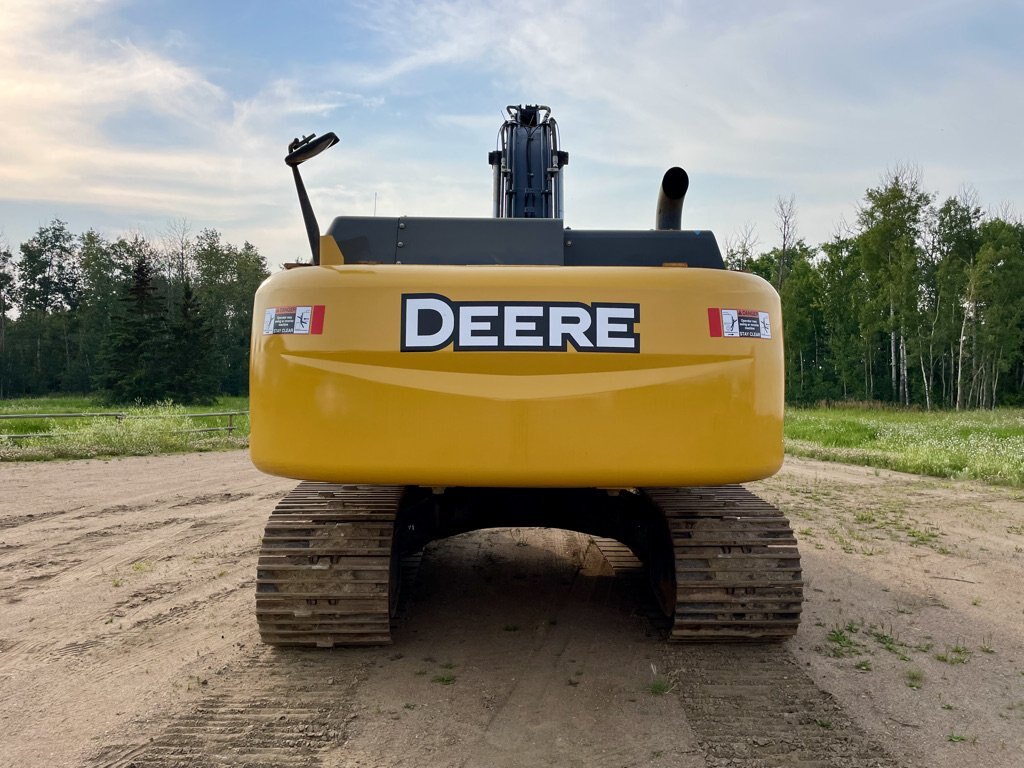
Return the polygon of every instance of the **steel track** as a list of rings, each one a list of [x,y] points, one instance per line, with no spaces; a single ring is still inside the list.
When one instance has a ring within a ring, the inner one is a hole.
[[[303,482],[277,505],[266,527],[258,560],[256,591],[256,613],[262,640],[273,645],[325,647],[390,644],[390,620],[397,603],[399,560],[392,557],[394,525],[404,488],[388,486],[349,486]]]
[[[392,619],[398,608],[398,589],[404,564],[393,540],[404,488],[391,486],[359,486],[304,482],[278,504],[267,525],[258,561],[256,611],[261,637],[268,644],[324,647],[390,644]],[[789,523],[780,511],[740,486],[688,488],[646,488],[640,492],[664,527],[659,544],[646,553],[647,565],[664,613],[672,618],[670,642],[737,641],[772,642],[792,637],[799,625],[802,597],[800,556]],[[625,549],[605,546],[606,554]]]
[[[728,641],[781,641],[795,634],[800,622],[803,581],[797,543],[786,518],[775,508],[739,485],[689,488],[652,488],[642,491],[661,511],[671,534],[675,579],[675,605],[670,640],[676,642]]]

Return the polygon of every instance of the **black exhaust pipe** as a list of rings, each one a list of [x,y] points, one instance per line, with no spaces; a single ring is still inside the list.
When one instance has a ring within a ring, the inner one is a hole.
[[[689,180],[686,171],[679,167],[672,167],[665,173],[660,187],[656,212],[656,230],[680,230],[683,201],[688,188]]]

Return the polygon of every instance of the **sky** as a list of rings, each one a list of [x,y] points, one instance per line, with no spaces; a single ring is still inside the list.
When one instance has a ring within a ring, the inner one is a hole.
[[[1024,2],[869,0],[843,3],[583,0],[537,5],[469,0],[410,2],[119,0],[4,0],[0,7],[0,234],[13,248],[55,217],[66,221],[74,233],[94,228],[109,237],[138,232],[158,242],[183,222],[194,232],[210,226],[234,243],[253,242],[273,266],[307,256],[308,248],[289,170],[282,161],[291,138],[335,130],[341,144],[301,167],[322,229],[337,215],[488,216],[491,178],[487,161],[508,104],[541,103],[551,107],[570,157],[565,179],[565,223],[574,228],[653,228],[658,183],[665,169],[679,164],[691,174],[682,226],[714,231],[721,245],[749,227],[762,251],[779,244],[773,208],[779,197],[796,199],[798,236],[819,244],[855,221],[858,202],[890,169],[909,164],[920,171],[924,188],[943,199],[969,187],[990,210],[1024,212]]]

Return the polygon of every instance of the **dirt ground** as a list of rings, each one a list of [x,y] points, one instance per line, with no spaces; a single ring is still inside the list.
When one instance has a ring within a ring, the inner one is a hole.
[[[793,459],[778,476],[750,487],[786,511],[801,542],[807,599],[798,636],[779,646],[683,647],[664,645],[637,572],[612,568],[599,545],[580,534],[532,529],[493,529],[455,537],[427,548],[389,648],[323,651],[276,650],[260,645],[253,615],[255,559],[262,528],[272,507],[295,483],[255,472],[244,452],[78,462],[0,465],[0,766],[690,766],[1015,767],[1024,764],[1024,498],[1020,491]]]

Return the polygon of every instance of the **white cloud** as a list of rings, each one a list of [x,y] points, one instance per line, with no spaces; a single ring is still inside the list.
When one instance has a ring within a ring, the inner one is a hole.
[[[773,186],[757,217],[762,233],[770,229],[773,196],[793,192],[808,208],[801,227],[811,239],[824,239],[833,231],[836,219],[823,217],[847,209],[886,166],[906,159],[920,163],[926,170],[926,183],[941,182],[943,195],[952,194],[963,179],[985,174],[1006,195],[1010,175],[1020,187],[1020,170],[999,160],[1024,151],[1019,126],[1024,118],[1024,103],[1010,96],[1024,87],[1024,71],[987,60],[985,49],[965,53],[955,39],[934,38],[937,19],[951,27],[972,8],[965,3],[902,4],[895,10],[876,4],[836,11],[833,6],[747,4],[731,18],[722,18],[716,6],[676,2],[666,13],[649,5],[591,15],[588,6],[573,7],[547,24],[517,31],[513,59],[503,63],[525,90],[539,87],[556,105],[568,147],[577,160],[608,163],[627,169],[681,162],[698,178],[722,174]],[[748,217],[735,218],[730,200],[698,185],[691,188],[691,205],[710,207],[708,223],[727,232]],[[590,221],[609,220],[618,208],[628,207],[632,216],[642,215],[634,206],[603,205],[589,193],[586,200],[599,214]]]
[[[340,96],[326,93],[326,101],[306,102],[284,83],[270,83],[265,93],[235,102],[199,71],[152,50],[144,50],[129,40],[106,40],[90,36],[90,22],[110,8],[108,3],[4,3],[0,18],[0,113],[13,118],[0,121],[0,201],[40,200],[60,217],[62,206],[85,205],[107,210],[121,210],[128,229],[134,220],[185,217],[203,226],[217,226],[238,240],[254,238],[244,226],[269,208],[292,206],[283,162],[284,130],[273,147],[255,123],[288,114],[318,114],[336,107]],[[135,114],[146,112],[162,124],[167,135],[183,130],[196,138],[183,147],[147,146],[144,142],[118,141],[109,136],[110,123],[122,120],[130,134]]]
[[[978,9],[966,2],[833,5],[686,2],[622,4],[572,0],[540,15],[524,14],[521,5],[478,1],[378,2],[345,10],[337,23],[357,26],[370,51],[354,55],[338,46],[302,75],[273,78],[247,94],[233,91],[193,64],[196,43],[179,30],[165,30],[153,50],[131,40],[105,40],[94,23],[119,7],[111,3],[6,1],[0,10],[0,200],[33,200],[104,207],[132,217],[181,217],[221,229],[230,240],[252,239],[277,262],[295,257],[305,241],[282,155],[291,135],[343,125],[342,144],[330,157],[302,169],[323,221],[337,212],[371,213],[375,192],[380,215],[488,215],[489,177],[484,161],[507,102],[538,101],[552,106],[571,157],[567,180],[567,212],[572,226],[649,227],[661,170],[682,163],[694,178],[683,222],[717,231],[720,240],[753,220],[766,248],[773,240],[772,206],[776,196],[796,193],[801,233],[813,241],[825,239],[885,168],[901,161],[916,162],[944,196],[971,181],[988,205],[1023,204],[1020,166],[1005,159],[1024,155],[1019,125],[1024,121],[1024,67],[949,34]],[[129,132],[140,114],[159,124],[158,140],[125,142],[112,127]],[[9,222],[0,221],[13,239],[21,236]],[[299,69],[281,61],[283,73]]]
[[[11,117],[0,122],[0,196],[18,199],[59,199],[83,201],[90,198],[97,180],[151,178],[154,184],[175,180],[182,182],[194,180],[198,158],[136,150],[125,150],[111,143],[102,132],[103,121],[127,109],[147,109],[164,119],[201,125],[202,116],[226,101],[221,90],[190,69],[125,41],[96,42],[72,27],[102,10],[103,4],[65,3],[15,4],[5,5],[0,22],[0,113]],[[118,202],[102,195],[96,202]]]

